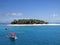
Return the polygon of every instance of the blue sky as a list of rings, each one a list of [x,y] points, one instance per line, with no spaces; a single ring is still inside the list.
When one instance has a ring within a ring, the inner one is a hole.
[[[15,19],[22,19],[26,18],[31,19],[37,19],[44,20],[50,22],[60,22],[60,0],[0,0],[0,22],[10,22]]]

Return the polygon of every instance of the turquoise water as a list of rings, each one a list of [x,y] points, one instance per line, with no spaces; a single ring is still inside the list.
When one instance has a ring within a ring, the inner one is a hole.
[[[5,31],[6,25],[0,24],[0,45],[60,45],[60,26],[24,26],[20,27],[22,26],[16,26],[18,27],[14,26],[16,27],[10,27],[8,28],[10,29],[6,30]],[[18,39],[15,40],[11,40],[9,37],[10,32],[15,32]]]

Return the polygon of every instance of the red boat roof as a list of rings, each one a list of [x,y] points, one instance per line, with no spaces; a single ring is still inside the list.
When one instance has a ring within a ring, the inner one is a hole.
[[[11,32],[10,34],[11,36],[15,36],[15,32]]]

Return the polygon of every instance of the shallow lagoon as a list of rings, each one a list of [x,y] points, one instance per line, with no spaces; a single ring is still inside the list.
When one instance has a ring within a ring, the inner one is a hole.
[[[5,30],[6,26],[6,25],[1,24],[0,27],[0,45],[60,45],[60,26],[10,26],[8,30]],[[18,39],[14,40],[11,40],[9,37],[10,32],[15,32]]]

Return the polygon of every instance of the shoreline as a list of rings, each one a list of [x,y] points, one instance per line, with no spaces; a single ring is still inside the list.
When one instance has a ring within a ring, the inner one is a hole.
[[[10,25],[6,25],[9,26],[60,26],[60,24],[8,24]]]

